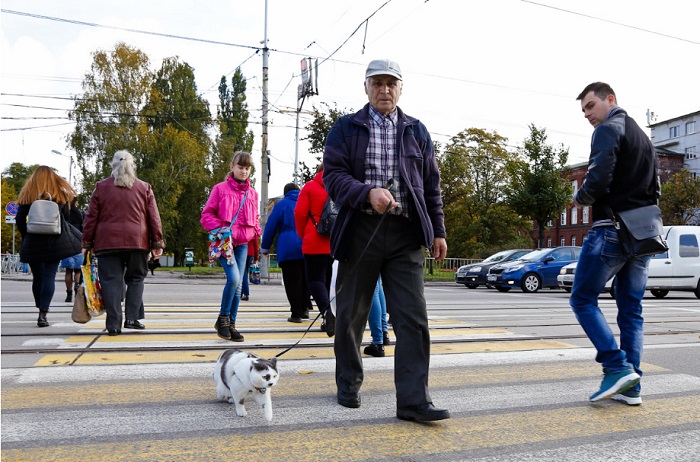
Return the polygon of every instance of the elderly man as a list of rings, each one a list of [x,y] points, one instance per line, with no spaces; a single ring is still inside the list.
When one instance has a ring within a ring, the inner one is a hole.
[[[330,196],[341,208],[331,236],[331,253],[338,261],[336,331],[335,343],[337,398],[342,407],[357,408],[361,402],[359,392],[363,379],[362,361],[359,350],[378,277],[381,273],[388,309],[396,337],[395,356],[395,380],[398,418],[406,420],[431,421],[450,418],[448,410],[434,407],[428,391],[430,344],[427,313],[423,287],[424,246],[429,247],[437,261],[445,258],[447,250],[439,175],[432,142],[426,127],[416,119],[406,115],[397,105],[402,89],[402,75],[399,65],[392,60],[372,60],[366,70],[364,88],[370,102],[357,113],[340,118],[328,134],[324,155],[324,183]]]

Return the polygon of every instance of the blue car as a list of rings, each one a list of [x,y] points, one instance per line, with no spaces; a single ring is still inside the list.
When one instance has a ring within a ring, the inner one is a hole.
[[[521,288],[523,292],[530,293],[536,292],[543,287],[558,288],[557,278],[562,267],[578,260],[582,248],[577,246],[566,246],[554,248],[547,248],[533,251],[514,261],[493,266],[489,271],[487,278],[487,282],[501,292],[506,292],[515,287]]]
[[[475,289],[480,285],[487,285],[487,274],[489,269],[493,266],[497,264],[515,260],[532,251],[531,250],[521,249],[513,249],[499,252],[478,263],[461,266],[455,274],[455,283],[463,284],[470,289]]]

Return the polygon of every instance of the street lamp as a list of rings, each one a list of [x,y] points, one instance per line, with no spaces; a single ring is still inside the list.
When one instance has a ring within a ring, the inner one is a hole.
[[[52,150],[51,152],[55,154],[60,155],[65,157],[69,157],[70,161],[69,168],[69,178],[68,180],[72,187],[72,172],[73,160],[72,155],[66,155],[56,150]]]

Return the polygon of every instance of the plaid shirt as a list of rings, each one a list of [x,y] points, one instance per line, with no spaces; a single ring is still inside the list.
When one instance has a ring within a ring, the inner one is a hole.
[[[405,188],[400,176],[398,154],[396,148],[398,113],[397,109],[387,116],[377,112],[370,104],[369,111],[370,119],[369,130],[370,134],[368,147],[365,158],[365,184],[371,185],[378,188],[386,188],[390,179],[394,180],[392,191],[399,206],[389,213],[407,215]],[[367,212],[371,213],[375,211],[370,207]]]

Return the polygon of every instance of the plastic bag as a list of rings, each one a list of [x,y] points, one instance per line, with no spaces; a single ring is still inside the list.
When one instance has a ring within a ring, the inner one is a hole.
[[[92,316],[99,316],[105,313],[104,305],[102,297],[96,260],[91,258],[91,252],[88,251],[85,255],[85,259],[84,264],[81,268],[84,283],[85,297],[88,313]]]

